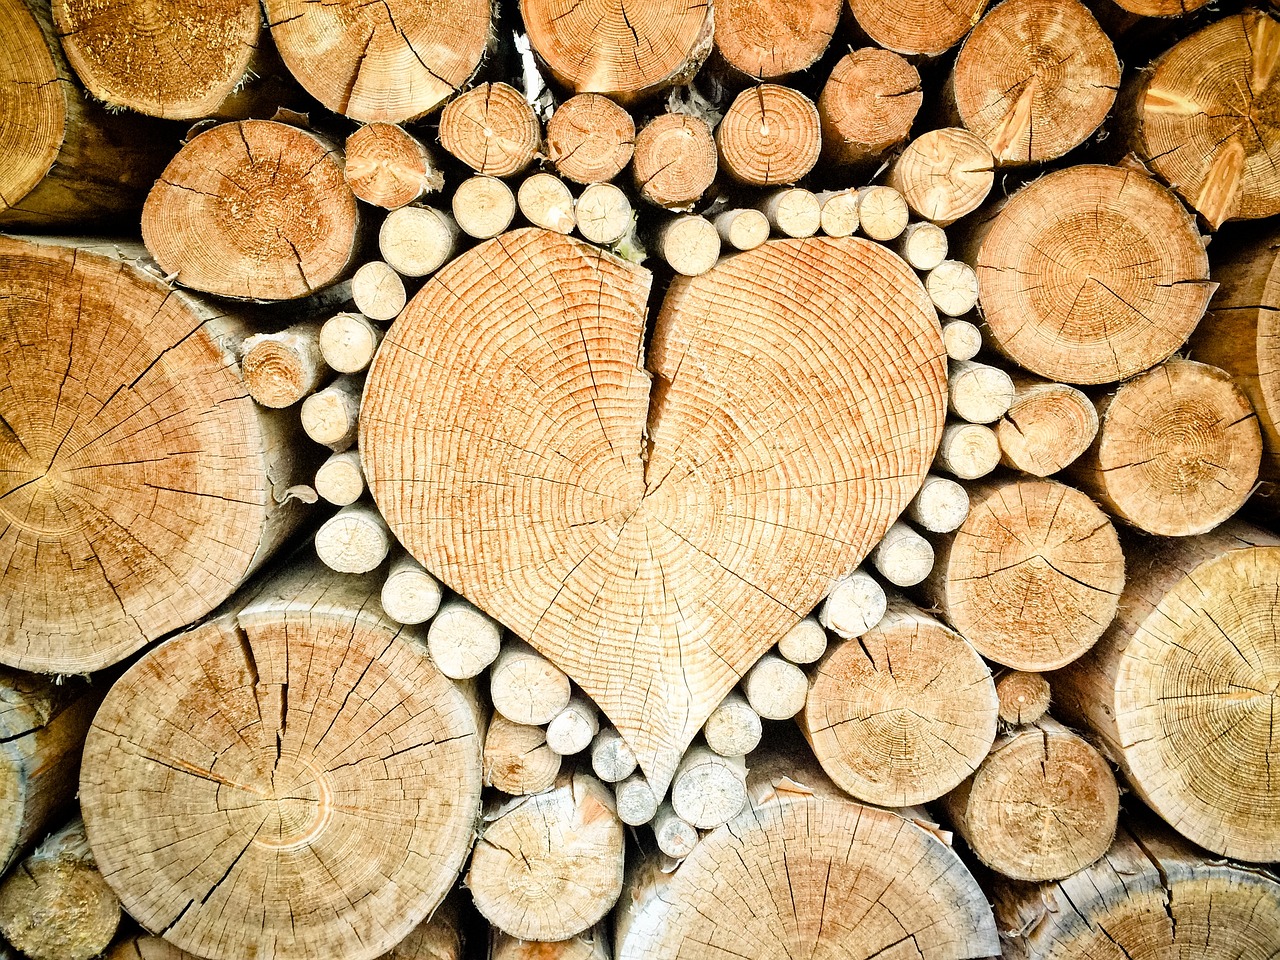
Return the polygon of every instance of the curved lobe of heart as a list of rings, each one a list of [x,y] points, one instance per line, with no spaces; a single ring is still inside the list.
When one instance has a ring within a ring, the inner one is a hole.
[[[720,700],[760,656],[871,549],[920,486],[944,425],[946,368],[937,318],[914,272],[884,247],[856,238],[776,241],[724,260],[707,275],[673,281],[658,318],[646,362],[644,340],[650,273],[584,243],[542,230],[511,232],[470,250],[432,277],[392,327],[370,372],[361,414],[361,451],[370,486],[394,533],[427,568],[557,663],[588,693],[631,744],[656,791],[664,791],[684,749]]]

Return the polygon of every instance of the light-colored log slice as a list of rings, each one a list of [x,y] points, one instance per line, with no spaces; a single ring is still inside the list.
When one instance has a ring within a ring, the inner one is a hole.
[[[934,223],[925,221],[909,224],[894,243],[894,249],[917,271],[928,272],[940,265],[948,256],[948,242],[945,231]]]
[[[3,238],[0,243],[0,382],[0,580],[0,662],[35,672],[84,673],[105,667],[208,613],[248,578],[306,517],[302,504],[284,497],[287,487],[309,482],[319,459],[298,432],[296,416],[265,410],[248,396],[235,355],[251,328],[233,311],[172,289],[138,264],[146,257],[140,245],[122,242],[97,246]]]
[[[431,619],[439,610],[442,597],[442,589],[438,581],[413,558],[399,548],[390,565],[387,577],[382,586],[380,598],[385,613],[397,622],[409,625],[424,623]]]
[[[329,368],[339,373],[349,374],[361,372],[369,365],[382,337],[382,332],[364,315],[352,313],[340,313],[325,321],[319,332],[319,346],[325,362]]]
[[[1018,374],[1014,379],[1014,398],[1008,410],[994,428],[1000,445],[1001,463],[1040,478],[1048,476],[1066,468],[1085,452],[1093,442],[1099,428],[1098,412],[1092,400],[1080,390],[1065,384],[1053,383]]]
[[[711,714],[703,728],[703,735],[708,747],[717,754],[727,757],[740,757],[751,753],[760,743],[763,729],[760,715],[741,693],[732,690]]]
[[[459,906],[459,896],[455,894],[448,897],[442,905],[426,920],[421,923],[403,940],[378,960],[464,960],[463,918]]]
[[[620,241],[633,229],[635,219],[630,202],[622,190],[609,182],[589,185],[578,198],[575,204],[575,215],[579,231],[586,239],[598,244],[608,245]]]
[[[365,482],[360,463],[358,450],[352,449],[331,455],[318,469],[313,484],[317,494],[327,502],[339,506],[346,506],[355,502],[361,497],[365,489]]]
[[[958,529],[967,516],[970,508],[969,495],[964,486],[949,478],[930,474],[925,479],[919,491],[908,506],[906,516],[914,523],[929,533],[948,533]]]
[[[571,693],[569,679],[562,670],[526,644],[510,641],[505,644],[492,666],[490,677],[490,693],[495,710],[514,722],[529,724],[546,724],[569,704]]]
[[[859,27],[880,46],[906,56],[922,55],[930,57],[940,55],[960,41],[970,29],[982,16],[989,0],[960,0],[943,5],[924,0],[904,0],[890,5],[876,0],[848,0],[848,5]]]
[[[51,679],[2,668],[0,672],[0,796],[5,800],[0,807],[0,871],[6,872],[29,847],[74,800],[84,737],[101,699],[101,687],[96,691],[78,680],[60,684]]]
[[[928,958],[932,960],[990,957],[1000,952],[991,910],[981,889],[955,853],[932,832],[894,812],[865,806],[845,798],[818,771],[799,771],[793,756],[780,762],[753,764],[748,805],[729,823],[704,836],[689,857],[673,871],[659,856],[640,860],[631,865],[616,915],[615,957],[619,960],[675,960],[682,957],[733,956],[778,960],[800,956]]]
[[[1071,478],[1113,515],[1146,532],[1168,537],[1205,533],[1238,511],[1254,489],[1263,448],[1258,421],[1247,397],[1227,372],[1215,367],[1175,358],[1122,385],[1116,392],[1096,403],[1101,426],[1094,443],[1072,467]]]
[[[735,99],[715,131],[721,166],[734,179],[751,186],[768,186],[793,184],[811,171],[818,161],[822,145],[821,127],[817,107],[805,95],[791,88],[774,84],[762,84],[743,91]]]
[[[617,783],[626,779],[635,772],[637,765],[635,754],[616,729],[609,727],[602,727],[592,743],[591,752],[592,769],[601,780],[608,783]]]
[[[804,672],[796,665],[772,653],[765,653],[744,677],[742,687],[751,706],[761,717],[774,720],[790,719],[803,707],[808,686]]]
[[[968,360],[949,363],[948,394],[949,411],[967,422],[987,424],[994,423],[1006,414],[1015,397],[1015,388],[1010,375],[1002,369],[978,362]]]
[[[996,690],[999,701],[999,717],[1002,722],[1015,726],[1030,724],[1040,719],[1047,712],[1051,699],[1051,689],[1048,680],[1041,673],[1005,669],[996,676]]]
[[[780,638],[777,646],[779,654],[793,663],[800,664],[812,663],[819,659],[825,651],[827,644],[826,632],[816,617],[810,616],[799,622]],[[745,753],[750,751],[739,751]]]
[[[944,323],[942,329],[944,347],[950,360],[959,361],[973,359],[982,349],[982,337],[980,329],[974,324],[965,320],[953,319]]]
[[[520,212],[531,224],[563,234],[571,233],[576,226],[576,218],[574,210],[574,199],[567,185],[557,176],[547,173],[535,173],[523,181],[518,189],[517,200]]]
[[[973,310],[979,300],[979,281],[977,272],[967,263],[949,258],[928,272],[925,281],[926,288],[933,303],[940,313],[949,317],[960,317]]]
[[[632,7],[583,5],[567,0],[522,0],[520,10],[532,49],[559,83],[577,93],[600,93],[626,104],[691,80],[711,50],[713,34],[712,7],[686,4],[681,0],[655,0]]]
[[[1055,704],[1064,720],[1086,724],[1098,735],[1109,757],[1117,761],[1134,791],[1181,834],[1216,853],[1251,861],[1270,861],[1280,856],[1280,789],[1271,772],[1280,744],[1274,707],[1280,668],[1274,607],[1280,548],[1272,535],[1234,520],[1201,537],[1133,540],[1129,548],[1130,577],[1117,619],[1093,651],[1076,666],[1052,675]]]
[[[803,238],[814,236],[822,225],[822,206],[815,194],[805,189],[790,187],[769,193],[758,205],[776,234],[784,237]]]
[[[924,580],[933,568],[935,557],[932,544],[904,522],[898,521],[891,526],[884,537],[871,554],[872,562],[878,573],[891,584],[900,587],[914,586]]]
[[[714,42],[716,50],[727,64],[742,74],[757,80],[774,80],[806,69],[815,63],[828,47],[839,21],[843,6],[842,0],[724,0],[715,10]]]
[[[73,76],[47,0],[4,0],[0,7],[0,99],[0,225],[42,228],[73,225],[76,233],[85,233],[85,224],[126,214],[132,219],[160,171],[176,149],[172,133],[152,119],[113,113],[87,96]]]
[[[715,218],[714,222],[723,242],[739,251],[745,251],[755,249],[769,239],[770,225],[766,216],[760,211],[753,208],[738,208],[724,211]]]
[[[1060,882],[1039,884],[996,881],[991,891],[1005,955],[1010,960],[1157,960],[1269,960],[1280,940],[1280,885],[1272,874],[1209,858],[1148,818],[1134,819],[1122,826],[1114,844],[1098,863]]]
[[[974,134],[962,128],[941,128],[929,131],[912,141],[890,167],[886,182],[902,193],[911,210],[921,217],[945,227],[977,209],[989,194],[994,183],[994,158],[988,145]]]
[[[289,124],[262,120],[220,124],[190,139],[168,165],[147,198],[142,217],[142,240],[163,271],[185,287],[229,297],[277,300],[302,298],[339,280],[355,258],[360,217],[354,195],[345,180],[338,148],[318,135]]]
[[[636,128],[631,114],[608,97],[595,93],[582,93],[567,99],[555,110],[547,124],[547,156],[561,176],[580,184],[607,182],[618,176],[631,160],[636,140]]]
[[[100,873],[86,839],[84,822],[79,817],[51,835],[0,884],[0,929],[6,940],[31,960],[88,960],[103,953],[113,938],[121,918],[120,901]]]
[[[1184,343],[1204,312],[1216,285],[1209,282],[1208,259],[1193,220],[1171,192],[1133,169],[1086,164],[1056,171],[1022,188],[984,227],[976,259],[984,314],[992,344],[1022,366],[1046,378],[1071,383],[1094,384],[1125,379],[1166,359]]]
[[[693,746],[686,754],[674,777],[671,793],[671,805],[675,814],[697,829],[711,829],[727,822],[741,811],[747,800],[745,763],[742,757],[724,757],[702,746]]]
[[[313,562],[283,573],[215,619],[150,651],[115,684],[98,713],[86,744],[80,794],[89,840],[100,868],[132,917],[184,950],[215,960],[262,956],[370,960],[390,950],[438,906],[455,882],[473,841],[481,790],[481,727],[475,690],[448,680],[433,667],[420,636],[381,615],[376,600],[379,578],[336,575]]]
[[[1048,670],[1063,666],[1087,652],[1112,621],[1125,580],[1125,560],[1114,527],[1098,507],[1081,492],[1054,481],[1011,479],[969,486],[972,508],[963,525],[953,534],[939,538],[935,570],[926,583],[926,593],[950,623],[988,659],[1021,670]]]
[[[963,125],[987,143],[999,165],[1037,163],[1059,158],[1093,134],[1113,107],[1120,79],[1120,67],[1112,43],[1088,8],[1077,0],[1002,0],[978,23],[965,41],[957,57],[949,85]]]
[[[974,480],[985,476],[993,471],[1000,462],[1000,447],[996,434],[991,428],[984,425],[957,422],[948,424],[944,429],[934,462],[935,467],[961,480]]]
[[[886,186],[872,186],[858,189],[858,206],[860,226],[864,234],[873,239],[882,242],[892,241],[902,234],[908,224],[910,213],[903,197],[895,188]]]
[[[452,215],[457,225],[465,234],[478,239],[488,239],[505,231],[514,219],[517,207],[514,194],[504,182],[496,178],[477,175],[466,180],[458,186],[452,199]]]
[[[677,815],[670,804],[663,804],[655,815],[653,826],[656,842],[663,854],[674,859],[682,859],[691,853],[699,840],[698,830],[691,824]]]
[[[357,120],[399,122],[415,120],[428,114],[465,85],[475,72],[491,38],[490,0],[451,0],[447,3],[417,3],[395,0],[366,5],[359,0],[317,4],[301,0],[269,0],[263,5],[272,37],[283,61],[301,85],[327,108]]]
[[[668,221],[659,227],[657,233],[657,252],[675,272],[685,276],[698,276],[710,270],[718,261],[721,250],[721,239],[716,227],[708,220],[700,216],[684,215]]]
[[[821,206],[821,228],[826,235],[836,237],[850,236],[857,232],[860,225],[858,210],[858,196],[856,188],[837,191],[827,191],[816,194]]]
[[[833,67],[817,102],[822,128],[824,161],[841,166],[866,168],[889,150],[906,140],[923,101],[919,71],[899,55],[880,48],[868,47],[848,53]]]
[[[547,727],[547,746],[561,756],[571,756],[581,752],[591,745],[593,739],[599,731],[599,721],[598,712],[590,700],[579,694],[574,694],[566,708],[550,721]]]
[[[82,0],[56,0],[51,8],[66,57],[89,93],[108,106],[171,119],[196,119],[214,115],[248,75],[259,44],[261,14],[258,5],[244,0],[222,0],[213,4],[168,4],[161,13],[136,0],[93,3]]]
[[[373,122],[361,126],[345,140],[345,179],[357,198],[391,211],[420,199],[426,193],[440,191],[444,186],[444,176],[431,153],[419,139],[398,125],[382,122]]]
[[[351,295],[357,309],[367,317],[384,322],[395,319],[407,302],[407,295],[404,283],[399,274],[385,261],[375,260],[360,265],[351,282]]]
[[[612,954],[609,948],[609,940],[605,927],[601,924],[575,937],[566,940],[553,942],[527,941],[512,937],[494,928],[492,932],[489,960],[612,960]]]
[[[1280,141],[1280,125],[1271,106],[1280,45],[1280,22],[1268,11],[1249,9],[1216,21],[1176,44],[1136,80],[1136,110],[1124,119],[1134,150],[1215,229],[1227,220],[1260,218],[1280,212],[1280,177],[1271,158]]]
[[[308,437],[317,443],[327,446],[337,453],[349,448],[356,439],[358,427],[361,397],[361,381],[351,376],[342,376],[326,387],[310,395],[303,401],[300,411],[301,424]]]
[[[588,774],[580,773],[560,779],[551,791],[509,802],[486,816],[465,882],[479,911],[493,925],[509,934],[526,940],[557,941],[580,934],[602,919],[617,900],[623,883],[624,833],[610,790]]]
[[[273,334],[254,334],[246,339],[242,348],[241,371],[248,394],[261,405],[271,408],[283,408],[293,405],[318,388],[330,372],[324,360],[319,341],[320,327],[314,323],[302,323]]]
[[[533,161],[542,141],[540,122],[522,93],[505,83],[480,83],[455,98],[443,109],[439,122],[439,138],[444,149],[479,174],[497,177],[507,177],[523,172]]]
[[[378,511],[368,504],[356,503],[343,508],[320,527],[315,534],[315,548],[317,556],[329,568],[340,573],[367,573],[377,568],[389,554],[393,541],[391,534]]]
[[[459,235],[459,226],[450,214],[434,208],[413,206],[392,211],[384,220],[379,231],[379,250],[385,262],[396,272],[407,277],[420,277],[428,275],[443,266],[453,255]]]
[[[858,638],[834,644],[818,664],[799,724],[825,772],[843,789],[858,799],[887,806],[913,805],[936,799],[959,784],[979,766],[996,736],[998,700],[989,668],[968,641],[896,595],[881,623]]]
[[[615,784],[616,809],[620,820],[630,826],[641,826],[652,821],[656,815],[660,803],[649,783],[642,773],[636,772]]]
[[[461,597],[454,596],[443,602],[434,615],[427,633],[428,646],[434,663],[446,676],[455,679],[466,679],[478,676],[497,659],[501,648],[502,632],[501,625]]]
[[[684,208],[696,202],[714,182],[718,170],[719,160],[716,142],[706,121],[698,116],[664,112],[646,124],[636,136],[632,170],[633,183],[643,199],[666,208]]]
[[[516,796],[540,793],[553,787],[561,768],[561,757],[547,746],[544,727],[513,723],[498,713],[494,713],[486,733],[484,749],[484,783],[506,793]]]
[[[834,583],[823,603],[819,615],[820,625],[842,637],[856,637],[877,624],[884,615],[886,608],[886,598],[885,591],[874,577],[862,570],[856,570]]]
[[[544,231],[522,230],[471,249],[427,282],[384,341],[370,371],[360,449],[371,488],[401,542],[445,582],[556,661],[602,709],[631,745],[658,792],[663,793],[686,745],[751,665],[826,594],[834,577],[855,567],[911,499],[926,471],[943,422],[943,355],[936,318],[913,271],[890,250],[859,238],[777,241],[723,260],[704,276],[673,280],[651,336],[645,336],[649,273],[583,243]],[[655,383],[636,365],[645,339]]]

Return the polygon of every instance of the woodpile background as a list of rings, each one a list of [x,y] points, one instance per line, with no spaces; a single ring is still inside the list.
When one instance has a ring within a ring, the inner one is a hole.
[[[0,955],[45,960],[578,960],[846,957],[861,960],[1272,958],[1280,956],[1280,493],[1280,12],[1205,0],[619,0],[332,0],[0,0]]]

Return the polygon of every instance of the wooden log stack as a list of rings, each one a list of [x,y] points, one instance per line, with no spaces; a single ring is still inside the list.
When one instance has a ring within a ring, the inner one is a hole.
[[[1280,299],[1280,13],[1270,7],[1185,0],[715,0],[457,2],[0,0],[0,950],[5,960],[548,960],[776,958],[1274,959],[1280,950]]]

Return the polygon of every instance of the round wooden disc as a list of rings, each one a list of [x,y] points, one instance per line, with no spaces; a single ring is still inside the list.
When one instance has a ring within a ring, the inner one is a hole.
[[[424,645],[377,611],[375,579],[337,576],[306,566],[283,577],[244,609],[181,635],[146,654],[109,692],[88,735],[79,790],[89,839],[100,869],[132,916],[184,950],[214,960],[267,956],[282,960],[371,960],[392,948],[438,905],[455,882],[473,840],[481,788],[480,740],[474,702],[433,666]]]
[[[859,27],[880,46],[900,54],[935,56],[944,52],[962,39],[972,26],[980,20],[989,0],[950,0],[944,4],[931,0],[896,0],[892,4],[879,0],[847,0],[848,6]]]
[[[1212,292],[1205,250],[1194,222],[1173,194],[1142,173],[1116,167],[1084,165],[1053,172],[1020,190],[996,216],[977,257],[981,302],[993,343],[1017,363],[1049,379],[1072,383],[1096,384],[1125,379],[1167,358],[1185,342],[1205,311]]]
[[[628,739],[659,794],[664,790],[687,743],[746,670],[824,595],[834,574],[855,568],[917,491],[938,443],[945,400],[944,354],[935,314],[915,273],[884,247],[859,238],[777,241],[723,261],[705,275],[673,280],[648,348],[648,372],[637,365],[644,340],[650,273],[575,239],[527,228],[479,245],[460,256],[427,282],[390,330],[370,370],[362,411],[360,446],[371,489],[398,538],[434,574],[546,654],[584,688]],[[424,363],[440,374],[429,381],[419,376]]]
[[[0,0],[0,36],[5,40],[0,46],[0,213],[15,205],[41,181],[51,168],[64,141],[67,110],[65,95],[45,35],[24,0]]]
[[[715,8],[715,46],[725,61],[742,73],[758,80],[775,79],[809,68],[827,48],[837,27],[843,7],[841,0],[723,0]]]
[[[743,91],[735,99],[716,130],[716,142],[720,151],[720,162],[725,171],[741,182],[754,186],[793,184],[811,171],[818,161],[822,145],[820,118],[815,104],[800,92],[777,84],[762,84]]]

